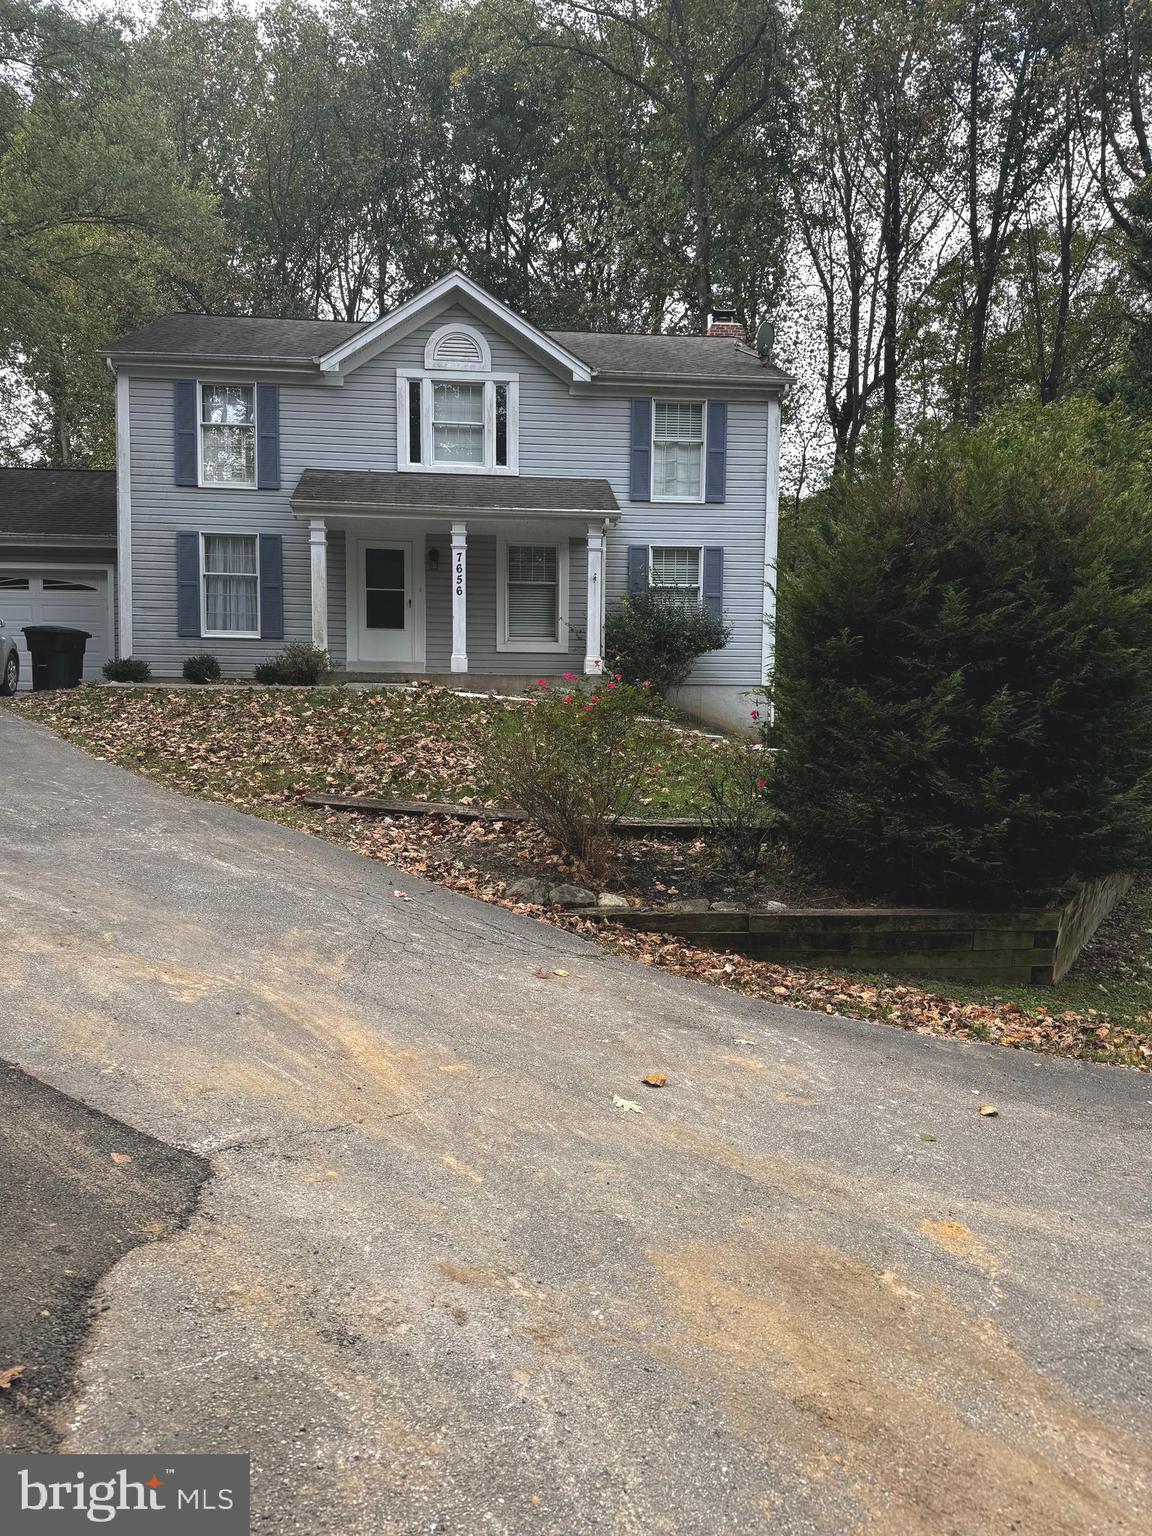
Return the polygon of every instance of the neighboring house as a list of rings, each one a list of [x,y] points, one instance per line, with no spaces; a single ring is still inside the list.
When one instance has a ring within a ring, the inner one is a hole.
[[[32,671],[22,632],[23,625],[40,623],[63,624],[87,630],[91,637],[86,647],[84,677],[88,680],[100,679],[103,662],[116,653],[114,583],[117,526],[116,477],[112,471],[24,468],[0,470],[0,616],[8,633],[16,638],[21,660],[21,687],[30,687]]]
[[[148,660],[157,676],[176,676],[189,653],[213,651],[227,675],[245,676],[288,641],[315,641],[344,677],[439,677],[470,686],[601,670],[605,606],[642,582],[672,587],[721,611],[733,632],[727,648],[701,658],[679,702],[706,718],[741,724],[768,663],[776,536],[780,396],[789,378],[743,343],[741,328],[726,322],[704,338],[540,331],[461,274],[451,274],[379,321],[360,323],[173,315],[120,339],[106,355],[117,376],[120,650]]]

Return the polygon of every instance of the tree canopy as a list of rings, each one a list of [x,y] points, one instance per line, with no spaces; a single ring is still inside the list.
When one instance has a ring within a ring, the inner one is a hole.
[[[94,354],[112,335],[172,308],[368,319],[456,265],[545,327],[698,331],[714,304],[735,308],[750,331],[765,317],[776,321],[779,359],[798,376],[787,423],[785,478],[798,496],[839,470],[891,459],[900,436],[924,421],[975,423],[1003,404],[1117,389],[1147,309],[1147,182],[1151,174],[1148,19],[1136,0],[795,0],[343,0],[277,0],[256,10],[238,0],[157,0],[131,20],[50,0],[0,0],[0,456],[12,462],[110,463],[111,390]]]

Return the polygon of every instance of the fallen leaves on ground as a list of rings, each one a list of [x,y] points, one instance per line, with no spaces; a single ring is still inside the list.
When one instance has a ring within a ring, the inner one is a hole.
[[[25,1370],[25,1365],[15,1365],[10,1367],[0,1370],[0,1388],[5,1390],[11,1387],[14,1381],[23,1375]]]
[[[642,1106],[633,1101],[628,1100],[617,1094],[613,1094],[613,1106],[617,1109],[625,1112],[644,1113]]]
[[[125,1165],[130,1164],[134,1161],[131,1155],[120,1152],[111,1152],[110,1157],[113,1162],[118,1165]]]
[[[663,1088],[666,1084],[666,1078],[665,1074],[657,1072],[652,1072],[643,1077],[641,1080],[644,1085],[654,1088]]]
[[[492,699],[472,700],[442,689],[355,691],[105,689],[98,687],[22,696],[4,706],[37,720],[97,756],[106,757],[176,789],[215,798],[282,822],[462,893],[538,917],[632,959],[769,1003],[870,1020],[922,1034],[947,1036],[1152,1070],[1152,1038],[1122,1024],[1103,1020],[1097,1010],[1058,1013],[1005,1001],[963,1002],[917,984],[888,979],[862,981],[819,970],[785,967],[539,907],[508,897],[507,888],[519,874],[549,872],[559,879],[574,873],[544,836],[529,824],[461,823],[438,817],[371,817],[302,806],[300,796],[323,788],[337,793],[379,795],[383,788],[410,798],[457,798],[465,785],[485,799],[480,741],[496,713],[512,705]],[[632,870],[691,872],[698,846],[630,838],[621,854]],[[687,735],[685,752],[711,752],[716,741]],[[651,890],[677,895],[677,882],[651,880]]]
[[[979,1105],[979,1112],[980,1116],[988,1118],[997,1117],[999,1114],[999,1110],[995,1105],[989,1104]]]

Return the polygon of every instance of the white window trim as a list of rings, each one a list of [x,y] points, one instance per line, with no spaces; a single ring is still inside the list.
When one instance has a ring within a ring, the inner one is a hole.
[[[199,568],[200,620],[201,638],[238,640],[262,638],[262,618],[260,564],[260,533],[252,529],[223,529],[199,530]],[[205,562],[205,540],[207,536],[246,537],[254,539],[256,548],[256,627],[254,631],[212,630],[207,629],[206,577]]]
[[[496,648],[498,652],[517,653],[568,653],[570,649],[569,611],[570,607],[570,551],[568,539],[550,534],[540,535],[527,528],[514,536],[500,535],[498,539]],[[557,639],[553,641],[531,638],[509,638],[507,632],[508,606],[508,548],[525,544],[554,547],[557,551],[557,579],[558,591],[557,614]]]
[[[435,369],[397,370],[397,470],[403,472],[428,472],[458,474],[519,475],[518,447],[519,427],[518,389],[519,375],[513,371],[483,374],[478,371]],[[477,465],[432,462],[432,382],[482,384],[484,388],[484,463]],[[423,461],[412,461],[409,456],[408,405],[409,382],[421,380],[421,432]],[[495,387],[498,383],[507,386],[508,465],[495,464]]]
[[[682,541],[658,545],[649,544],[647,565],[648,585],[651,590],[672,592],[692,590],[689,588],[655,583],[653,579],[653,550],[658,549],[674,549],[695,550],[698,555],[698,582],[695,589],[699,593],[698,602],[704,604],[704,554],[705,546],[692,544]]]
[[[196,409],[197,479],[198,487],[221,492],[257,490],[259,477],[258,392],[255,382],[214,376],[206,379],[196,379]],[[203,466],[203,433],[205,425],[203,406],[203,391],[206,383],[220,387],[238,387],[251,388],[253,395],[253,417],[252,426],[254,446],[254,475],[252,481],[205,482]]]
[[[460,323],[447,323],[436,330],[429,339],[425,349],[425,369],[443,373],[443,368],[436,363],[436,350],[441,340],[447,335],[460,333],[467,336],[476,343],[481,355],[481,360],[475,364],[455,364],[455,368],[465,368],[470,372],[490,373],[492,368],[490,348],[484,336],[472,326]]]
[[[653,397],[651,407],[650,476],[650,495],[652,500],[661,504],[705,504],[706,494],[708,440],[707,400],[703,399],[679,399],[659,396]],[[656,495],[654,488],[657,440],[655,432],[656,418],[656,407],[657,403],[700,406],[702,427],[699,494],[688,496]],[[692,547],[687,545],[670,547]]]

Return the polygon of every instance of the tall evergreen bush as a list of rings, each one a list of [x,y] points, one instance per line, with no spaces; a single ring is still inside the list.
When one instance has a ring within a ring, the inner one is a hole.
[[[793,560],[781,577],[772,740],[781,748],[774,790],[787,839],[824,877],[842,880],[862,894],[897,900],[998,903],[1053,894],[1071,878],[1148,869],[1152,863],[1152,436],[1119,412],[1083,401],[1014,413],[973,430],[953,428],[911,451],[897,473],[835,483],[797,537]]]

